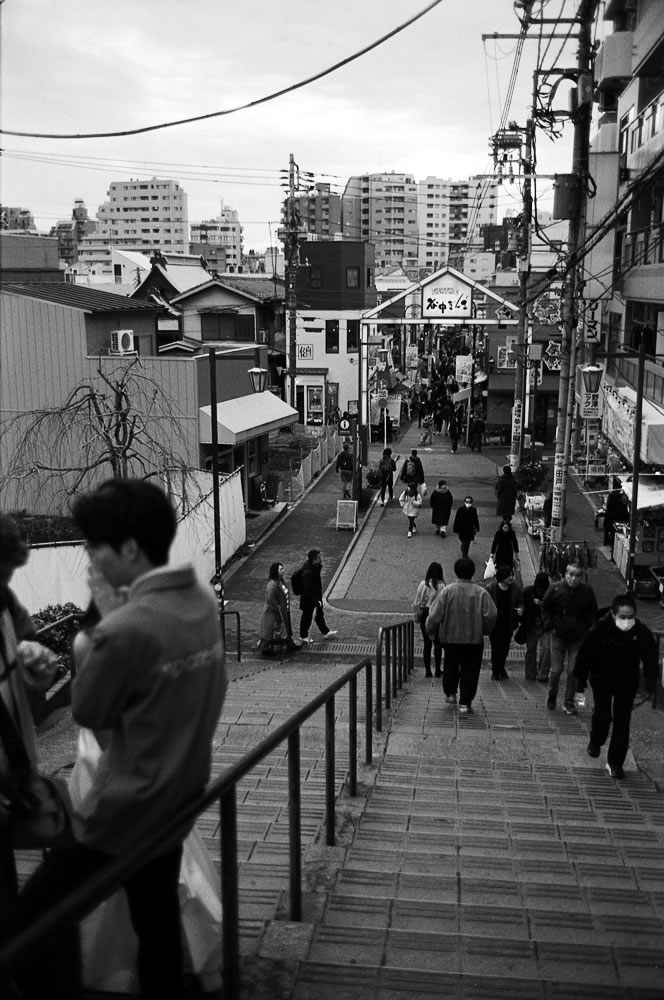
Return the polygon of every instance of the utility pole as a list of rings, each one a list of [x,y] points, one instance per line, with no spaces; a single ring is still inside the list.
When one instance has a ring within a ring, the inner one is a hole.
[[[296,408],[296,373],[297,361],[296,344],[297,322],[297,301],[296,286],[299,261],[299,245],[300,221],[295,194],[299,186],[299,170],[291,152],[289,161],[288,180],[288,191],[285,226],[277,235],[284,241],[285,255],[285,269],[287,329],[288,401],[292,408]]]
[[[572,174],[567,177],[570,187],[568,254],[569,264],[563,288],[561,305],[562,323],[561,358],[551,522],[552,540],[561,541],[564,533],[567,481],[574,409],[576,346],[578,311],[576,294],[577,284],[578,250],[582,242],[586,202],[586,184],[588,172],[593,83],[591,57],[593,52],[591,32],[600,0],[581,0],[578,8],[579,38],[576,73],[577,80],[576,107],[573,113],[574,131]]]

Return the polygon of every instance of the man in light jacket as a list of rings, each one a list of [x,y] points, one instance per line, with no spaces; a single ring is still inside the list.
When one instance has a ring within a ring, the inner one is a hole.
[[[484,587],[472,582],[476,566],[469,557],[461,557],[454,563],[454,570],[457,580],[443,588],[438,594],[430,608],[426,624],[428,634],[433,638],[437,630],[439,640],[444,649],[443,688],[446,702],[454,705],[457,701],[457,688],[459,692],[459,714],[472,713],[472,703],[477,691],[482,660],[484,636],[490,634],[496,624],[497,616],[496,606]]]

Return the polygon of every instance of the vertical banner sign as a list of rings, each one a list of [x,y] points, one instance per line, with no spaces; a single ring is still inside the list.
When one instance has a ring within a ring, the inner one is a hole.
[[[583,319],[583,333],[585,343],[592,344],[599,344],[601,331],[600,326],[601,308],[601,304],[599,300],[585,300],[584,304]]]
[[[517,468],[519,453],[522,430],[522,414],[523,408],[521,400],[515,400],[512,410],[512,427],[510,457],[510,465],[513,472]]]
[[[559,529],[562,523],[562,491],[564,480],[564,453],[556,453],[554,462],[552,508],[551,525],[552,529]]]

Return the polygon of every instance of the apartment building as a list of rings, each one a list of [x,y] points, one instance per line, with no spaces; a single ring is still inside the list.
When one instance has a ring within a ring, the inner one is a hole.
[[[5,230],[20,230],[36,232],[36,228],[33,214],[30,210],[20,207],[0,205],[0,229]]]
[[[213,219],[191,224],[190,253],[200,253],[208,258],[212,256],[217,257],[223,250],[224,266],[220,269],[232,272],[238,272],[242,267],[243,244],[243,229],[240,222],[239,213],[231,208],[224,205],[222,200],[219,215]]]
[[[455,180],[429,176],[418,183],[417,208],[418,238],[418,261],[420,268],[425,268],[433,272],[448,263],[458,268],[462,267],[465,254],[470,251],[480,252],[483,248],[482,228],[497,223],[497,185],[495,181],[477,176],[473,176],[466,180]]]
[[[77,261],[79,244],[83,237],[96,231],[96,223],[89,218],[87,209],[82,199],[76,199],[70,219],[59,220],[48,234],[57,238],[59,258],[68,266],[72,265]]]
[[[342,232],[342,200],[341,196],[332,192],[330,183],[316,183],[313,191],[296,195],[294,201],[300,224],[311,235],[316,235],[322,238],[331,238]],[[282,204],[282,223],[286,225],[288,209],[288,198]]]
[[[347,182],[342,199],[342,229],[344,236],[350,239],[373,243],[375,247],[377,269],[401,264],[405,258],[417,257],[418,247],[418,186],[412,175],[393,172],[352,176]]]

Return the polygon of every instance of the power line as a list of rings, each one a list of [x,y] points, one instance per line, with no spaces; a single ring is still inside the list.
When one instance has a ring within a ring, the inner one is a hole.
[[[389,32],[352,55],[343,59],[331,66],[303,80],[256,100],[232,108],[164,123],[128,130],[105,132],[65,134],[49,133],[36,133],[4,129],[0,129],[0,133],[22,137],[53,139],[80,139],[122,137],[150,132],[211,119],[226,116],[264,104],[303,88],[327,76],[358,59],[386,42],[414,23],[440,4],[443,0],[433,0],[425,8]]]

